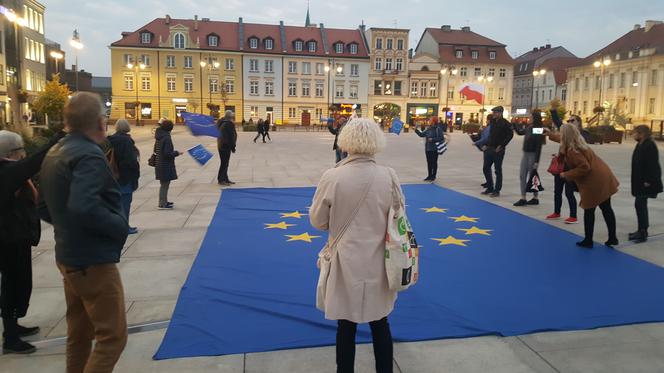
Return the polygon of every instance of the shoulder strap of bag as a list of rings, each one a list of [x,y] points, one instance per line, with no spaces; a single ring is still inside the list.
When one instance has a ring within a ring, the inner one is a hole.
[[[354,210],[349,218],[344,224],[341,229],[339,233],[329,247],[330,249],[330,257],[333,257],[336,253],[336,246],[347,230],[359,211],[360,207],[366,199],[373,183],[377,172],[377,166],[364,190],[361,198],[356,205]]]
[[[393,170],[390,172],[392,187],[392,197],[393,199],[392,206],[396,209],[400,207],[405,209],[404,203],[404,199],[400,189],[395,179],[395,174]]]

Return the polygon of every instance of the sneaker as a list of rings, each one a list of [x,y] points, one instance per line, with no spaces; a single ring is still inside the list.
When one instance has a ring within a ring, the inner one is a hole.
[[[609,240],[605,242],[605,245],[612,248],[619,245],[619,242],[617,238],[612,238],[614,239],[609,239]]]
[[[546,217],[547,220],[553,220],[558,219],[560,218],[560,214],[554,213],[551,214],[547,216]]]
[[[513,206],[518,207],[524,206],[527,205],[528,202],[524,199],[520,199],[520,200],[514,203]]]
[[[174,207],[174,203],[172,202],[166,202],[166,205],[172,207]]]
[[[3,343],[3,354],[30,354],[35,352],[37,348],[31,344],[23,341],[18,338],[16,341],[8,343],[8,342]]]
[[[581,241],[576,243],[577,246],[590,249],[593,248],[593,241],[584,239],[584,240]]]
[[[136,234],[138,233],[138,229],[135,227],[129,227],[128,232],[129,235]]]
[[[564,220],[565,225],[566,224],[576,224],[578,223],[578,219],[573,217],[570,217]]]
[[[26,337],[35,335],[39,334],[41,328],[37,327],[26,327],[19,325],[17,325],[17,329],[19,337]]]
[[[491,193],[490,194],[489,196],[493,198],[499,197],[500,196],[500,192],[496,191],[495,191]]]
[[[161,210],[169,210],[173,209],[174,206],[171,204],[172,205],[167,204],[166,205],[162,205],[158,206],[158,209]]]
[[[484,190],[486,191],[481,192],[482,195],[492,195],[490,194],[494,193],[494,191],[489,189]]]
[[[535,198],[533,198],[527,202],[527,205],[539,205],[539,199]]]

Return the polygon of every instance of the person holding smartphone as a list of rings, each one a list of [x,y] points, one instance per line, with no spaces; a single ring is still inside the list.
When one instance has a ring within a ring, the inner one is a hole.
[[[537,170],[539,163],[541,154],[541,150],[545,140],[543,124],[540,110],[534,110],[532,114],[532,119],[530,124],[525,127],[514,127],[515,132],[520,136],[524,136],[522,161],[520,167],[520,177],[521,199],[514,203],[514,206],[539,205],[538,192],[534,191],[533,199],[529,200],[526,199],[528,181],[532,175],[531,174]]]

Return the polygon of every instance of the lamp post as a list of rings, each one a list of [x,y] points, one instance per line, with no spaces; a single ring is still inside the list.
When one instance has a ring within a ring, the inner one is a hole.
[[[486,83],[490,83],[493,82],[494,78],[493,76],[480,75],[477,79],[482,85],[483,89],[483,91],[486,91]],[[482,101],[480,113],[481,117],[481,122],[480,122],[483,127],[484,124],[484,112],[486,111],[484,107],[485,103],[484,100],[485,102],[486,93],[484,93],[482,97]]]
[[[211,56],[208,56],[207,61],[201,59],[200,63],[201,71],[200,75],[201,89],[201,113],[203,113],[202,107],[203,81],[203,69],[207,67],[208,73],[208,80],[213,69],[218,69],[221,64],[217,61],[213,61]],[[211,105],[207,108],[211,111],[212,99],[212,91],[211,86],[208,81],[209,101],[207,105]],[[219,87],[219,80],[217,80],[217,90]]]
[[[51,51],[50,56],[51,57],[55,60],[55,71],[57,75],[59,72],[59,60],[63,59],[64,55],[62,53],[55,51]]]
[[[605,69],[611,64],[611,60],[608,58],[604,58],[604,59],[600,61],[600,60],[594,62],[593,66],[600,69],[600,76],[599,97],[599,106],[603,106],[602,102],[603,90],[603,84]],[[600,115],[601,117],[601,113],[600,111]]]
[[[534,109],[537,109],[539,105],[539,89],[540,87],[539,80],[535,90],[536,94],[535,106],[533,109],[532,102],[532,97],[531,100],[531,113]],[[540,70],[533,71],[532,75],[533,73],[534,80],[537,80],[538,76],[543,76],[548,72],[544,69],[540,69]]]
[[[136,98],[135,107],[136,125],[140,127],[140,121],[141,111],[139,97],[139,90],[138,85],[139,71],[145,69],[146,65],[141,61],[137,64],[130,62],[125,66],[130,70],[134,70],[136,78],[134,83],[136,87]]]
[[[328,88],[327,101],[327,108],[328,112],[327,113],[327,117],[330,118],[330,107],[331,103],[330,102],[330,98],[332,90],[331,85],[330,70],[331,70],[330,66],[330,62],[328,59],[328,63],[324,68],[324,70],[327,75],[328,79],[327,84]]]
[[[75,56],[75,91],[78,91],[79,87],[79,77],[78,70],[79,72],[78,61],[78,51],[82,49],[85,46],[81,43],[78,31],[75,29],[73,33],[72,39],[70,41],[70,45],[74,48]]]
[[[446,98],[444,111],[445,115],[445,122],[447,125],[449,106],[449,84],[450,76],[457,76],[458,70],[453,66],[445,66],[440,70],[441,78],[443,75],[446,79],[446,86],[445,92]]]

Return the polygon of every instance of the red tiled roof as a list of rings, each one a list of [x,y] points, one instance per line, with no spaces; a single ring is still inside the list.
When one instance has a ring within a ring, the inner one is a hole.
[[[325,50],[322,39],[320,29],[316,27],[307,27],[285,26],[286,49],[288,54],[299,54],[321,56],[325,56]],[[309,52],[307,41],[312,40],[316,42],[316,52]],[[294,43],[296,40],[300,40],[304,43],[302,51],[296,51]]]
[[[458,45],[469,45],[501,47],[505,47],[505,45],[471,31],[456,30],[444,31],[438,28],[428,28],[424,31],[429,33],[439,44]]]
[[[559,57],[557,58],[552,58],[547,60],[537,67],[540,69],[545,69],[548,71],[553,71],[557,86],[565,83],[567,79],[567,68],[580,64],[584,60],[580,58],[568,57]]]
[[[330,56],[359,57],[368,58],[369,56],[368,51],[363,40],[360,30],[356,29],[338,29],[326,28],[327,40],[328,40]],[[344,53],[335,53],[334,44],[339,41],[343,42],[345,44]],[[356,43],[358,46],[357,54],[351,54],[348,46],[352,43]]]
[[[646,32],[645,27],[641,27],[633,30],[625,34],[605,47],[585,58],[584,64],[589,64],[600,58],[607,57],[614,59],[616,54],[625,53],[639,49],[656,48],[656,54],[664,54],[664,24],[659,23],[653,26]]]
[[[243,50],[251,52],[268,53],[281,54],[283,49],[282,43],[281,42],[280,29],[279,25],[272,25],[248,23],[243,23],[244,29],[244,33]],[[254,49],[250,48],[249,41],[250,37],[256,37],[259,39],[258,48]],[[274,44],[272,50],[265,49],[264,40],[269,37],[273,39]],[[237,28],[239,23],[234,23]]]
[[[521,55],[514,59],[516,63],[524,63],[530,61],[534,61],[563,47],[560,46],[556,47],[551,47],[548,44],[547,47],[543,47],[537,48],[537,51],[532,50]]]
[[[504,47],[467,46],[439,45],[439,49],[440,61],[444,63],[467,63],[465,64],[480,63],[507,64],[513,64],[513,60]],[[456,50],[460,50],[464,53],[462,58],[456,58]],[[489,53],[492,51],[496,52],[496,58],[492,60],[489,57]],[[472,51],[478,51],[478,59],[472,59]]]

